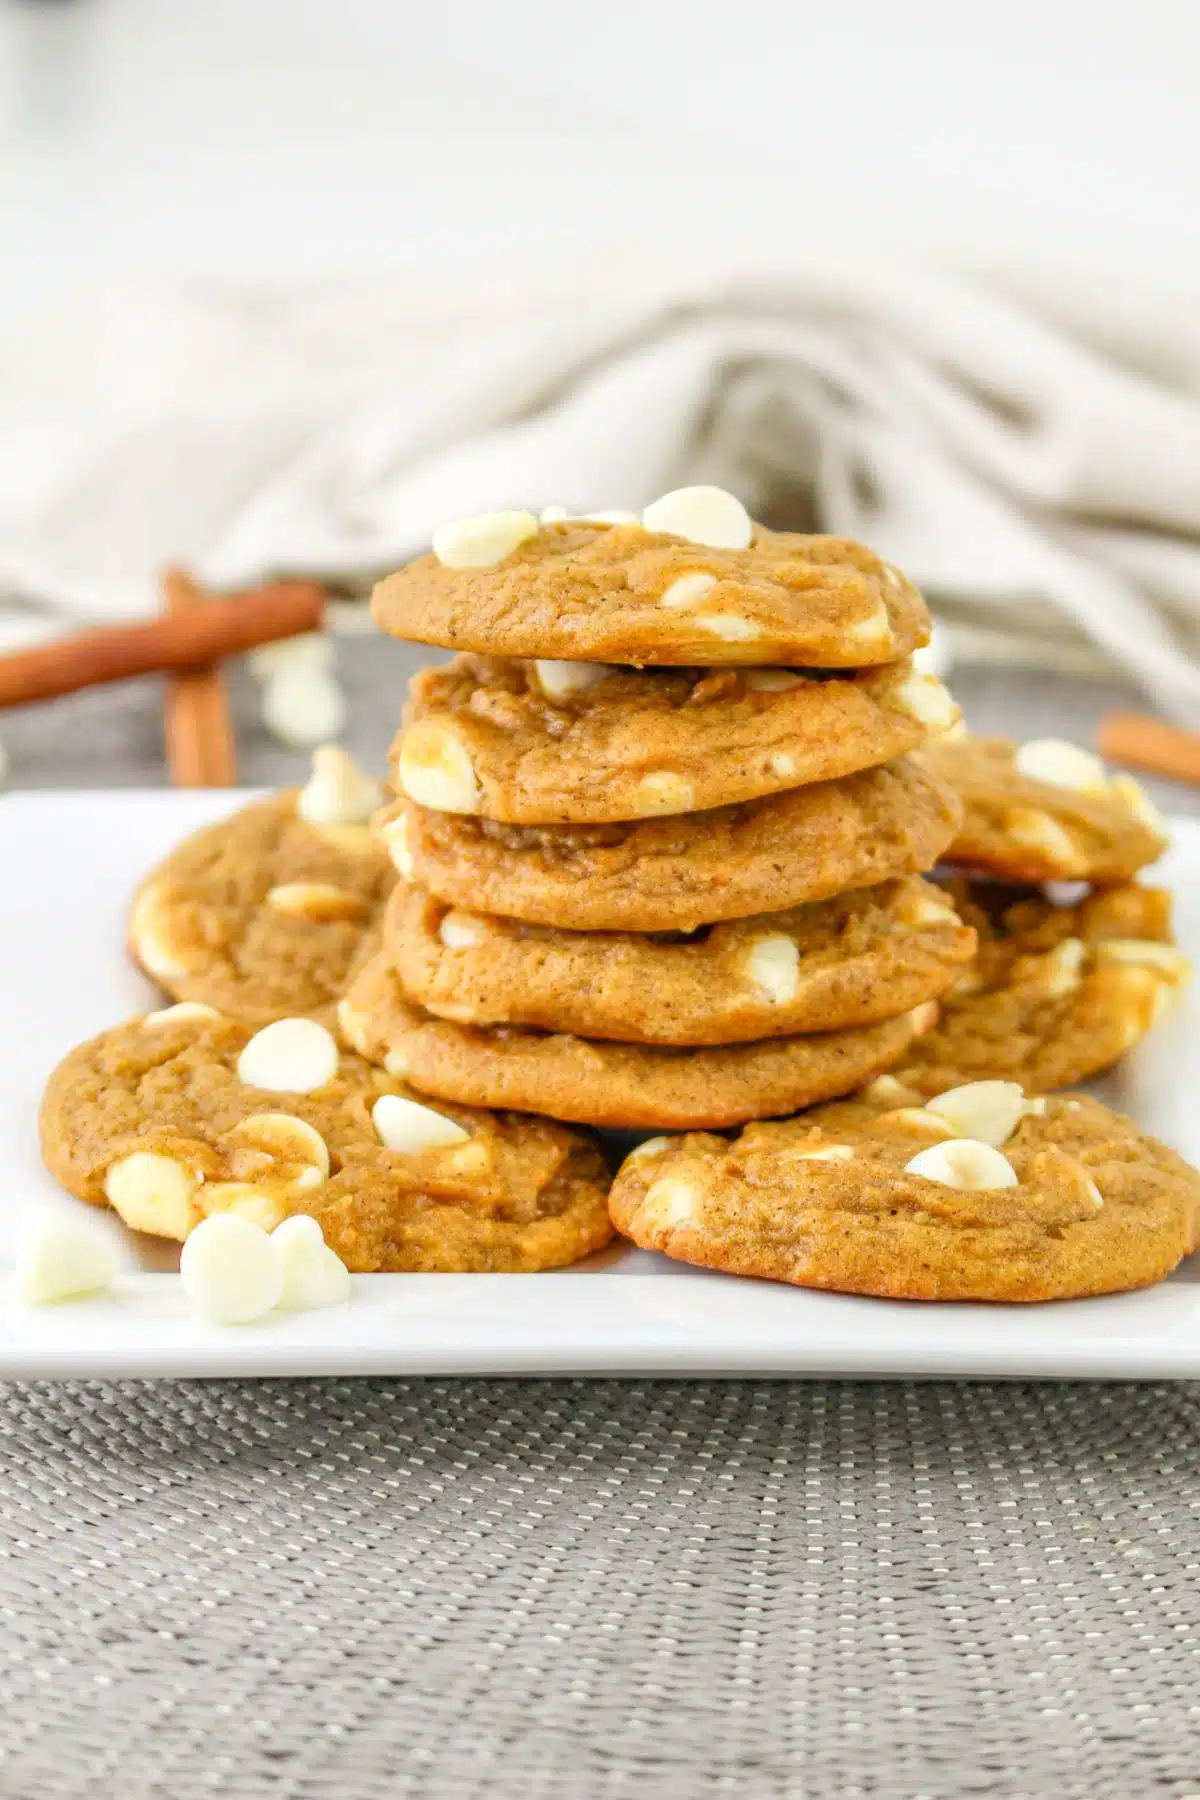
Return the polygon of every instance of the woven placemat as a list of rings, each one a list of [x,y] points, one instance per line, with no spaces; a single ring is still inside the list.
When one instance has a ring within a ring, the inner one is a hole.
[[[0,1391],[0,1793],[8,1800],[259,1800],[592,1800],[593,1796],[944,1800],[980,1795],[1086,1800],[1200,1795],[1200,1482],[1200,1388],[1176,1385],[310,1381],[289,1383],[12,1385]]]

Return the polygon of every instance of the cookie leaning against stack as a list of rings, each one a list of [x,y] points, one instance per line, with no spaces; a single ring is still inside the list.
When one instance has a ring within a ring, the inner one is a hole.
[[[932,1003],[962,972],[976,941],[939,891],[920,881],[959,829],[959,808],[943,782],[908,756],[958,717],[946,691],[908,659],[929,633],[921,595],[894,569],[857,544],[758,528],[730,494],[698,487],[663,497],[633,523],[496,514],[439,531],[433,553],[381,583],[373,599],[376,620],[394,635],[459,650],[454,662],[416,676],[392,758],[397,802],[382,814],[378,829],[405,881],[386,914],[382,949],[353,982],[337,1016],[344,1036],[363,1055],[437,1098],[620,1127],[727,1125],[786,1112],[849,1092],[893,1064],[937,1014]]]

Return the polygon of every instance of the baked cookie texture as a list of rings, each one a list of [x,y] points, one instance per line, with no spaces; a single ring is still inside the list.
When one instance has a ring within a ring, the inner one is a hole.
[[[387,577],[373,591],[373,613],[382,630],[408,640],[500,657],[584,660],[639,665],[779,664],[831,668],[862,668],[895,662],[929,640],[930,623],[923,599],[900,572],[863,547],[842,538],[773,532],[756,525],[748,548],[717,548],[633,524],[611,525],[577,520],[544,525],[498,562],[484,567],[447,567],[434,553]]]
[[[676,1048],[609,1042],[509,1028],[484,1030],[431,1017],[409,1002],[388,957],[373,958],[352,985],[338,1012],[342,1037],[363,1055],[406,1079],[420,1092],[470,1103],[546,1113],[552,1117],[618,1128],[720,1126],[787,1112],[854,1089],[895,1062],[908,1043],[929,1024],[937,1008],[931,1001],[898,1018],[855,1030],[774,1039],[714,1048]]]
[[[602,825],[513,826],[402,803],[380,815],[379,830],[400,871],[449,904],[569,931],[687,931],[722,920],[773,912],[932,867],[958,830],[961,807],[949,788],[912,759],[903,758],[877,769],[708,812]]]
[[[749,1125],[733,1142],[706,1134],[653,1140],[632,1153],[618,1172],[609,1201],[615,1225],[637,1244],[685,1262],[815,1288],[911,1300],[1032,1302],[1102,1294],[1150,1285],[1166,1276],[1193,1247],[1200,1178],[1180,1157],[1095,1101],[1076,1096],[1029,1102],[1015,1085],[988,1082],[943,1097],[947,1115],[911,1108],[882,1110],[860,1102],[838,1104],[783,1123]]]
[[[909,662],[864,673],[803,673],[782,668],[637,670],[604,665],[459,656],[448,666],[428,668],[415,676],[391,763],[396,790],[421,804],[509,823],[599,822],[705,810],[833,778],[890,761],[956,721],[958,710],[935,678],[918,673]]]
[[[1101,884],[1124,883],[1159,856],[1167,846],[1166,824],[1136,780],[1126,775],[1109,776],[1099,760],[1071,745],[1048,739],[1024,745],[1008,739],[962,736],[936,739],[919,752],[921,760],[955,791],[965,806],[962,825],[947,854],[947,862],[1017,881],[1084,880]]]
[[[130,1021],[72,1050],[49,1078],[41,1109],[41,1140],[46,1166],[68,1191],[93,1205],[112,1205],[133,1228],[180,1239],[214,1211],[234,1210],[269,1229],[294,1212],[318,1219],[326,1241],[352,1271],[531,1271],[570,1263],[603,1245],[612,1233],[604,1201],[609,1178],[597,1146],[579,1134],[543,1119],[504,1117],[452,1106],[437,1108],[454,1140],[408,1152],[383,1143],[372,1112],[381,1096],[412,1097],[402,1083],[351,1053],[341,1052],[331,1077],[309,1093],[255,1087],[238,1076],[239,1059],[254,1035],[245,1024],[187,1005]]]
[[[1185,990],[1191,973],[1187,957],[1172,944],[1170,896],[1165,890],[1132,884],[1091,893],[1075,904],[1059,904],[1040,891],[960,878],[946,884],[961,918],[978,933],[978,954],[944,998],[938,1022],[905,1054],[887,1082],[887,1093],[915,1098],[986,1077],[1005,1077],[1036,1094],[1074,1085],[1111,1066],[1165,1016]]]
[[[479,1026],[511,1025],[635,1043],[675,1045],[712,1045],[878,1024],[946,991],[974,957],[975,937],[941,889],[914,876],[780,912],[720,924],[689,934],[588,933],[563,931],[451,907],[415,886],[400,884],[386,910],[382,947],[408,997],[437,1018]]]
[[[395,882],[395,869],[364,821],[324,826],[310,823],[296,809],[302,790],[291,790],[252,804],[183,840],[137,887],[128,917],[128,944],[135,961],[172,997],[211,1005],[231,1017],[256,1025],[288,1015],[306,1014],[332,1022],[338,997],[376,938],[383,904]]]

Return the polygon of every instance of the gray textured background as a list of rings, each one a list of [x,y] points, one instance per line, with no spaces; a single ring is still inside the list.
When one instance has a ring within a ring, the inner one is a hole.
[[[1190,1385],[426,1381],[10,1385],[0,1392],[0,1795],[5,1800],[575,1800],[701,1800],[730,1795],[766,1800],[1131,1800],[1200,1797],[1200,1389]],[[145,681],[0,720],[16,786],[162,783],[157,687]],[[1136,700],[1118,688],[963,671],[953,683],[975,728],[1088,738],[1103,707]],[[378,766],[394,726],[413,654],[386,643],[343,641],[338,656],[354,709],[353,749]],[[244,781],[292,780],[302,763],[264,738],[249,677],[236,677]],[[1160,786],[1166,804],[1195,810],[1194,795]]]

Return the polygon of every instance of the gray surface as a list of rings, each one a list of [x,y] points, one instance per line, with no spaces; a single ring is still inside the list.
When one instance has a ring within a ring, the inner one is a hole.
[[[878,1800],[1133,1800],[1200,1795],[1195,1696],[1200,1637],[1200,1390],[1184,1386],[335,1382],[15,1386],[0,1391],[0,1792],[4,1800],[394,1800],[709,1799]],[[21,786],[162,782],[155,685],[147,682],[0,721]],[[1099,711],[1132,696],[1046,677],[961,672],[954,684],[977,728],[1088,738]],[[339,655],[355,708],[354,749],[380,764],[412,657],[397,646],[347,642]],[[249,681],[238,682],[244,780],[286,780],[301,764],[263,739]]]

